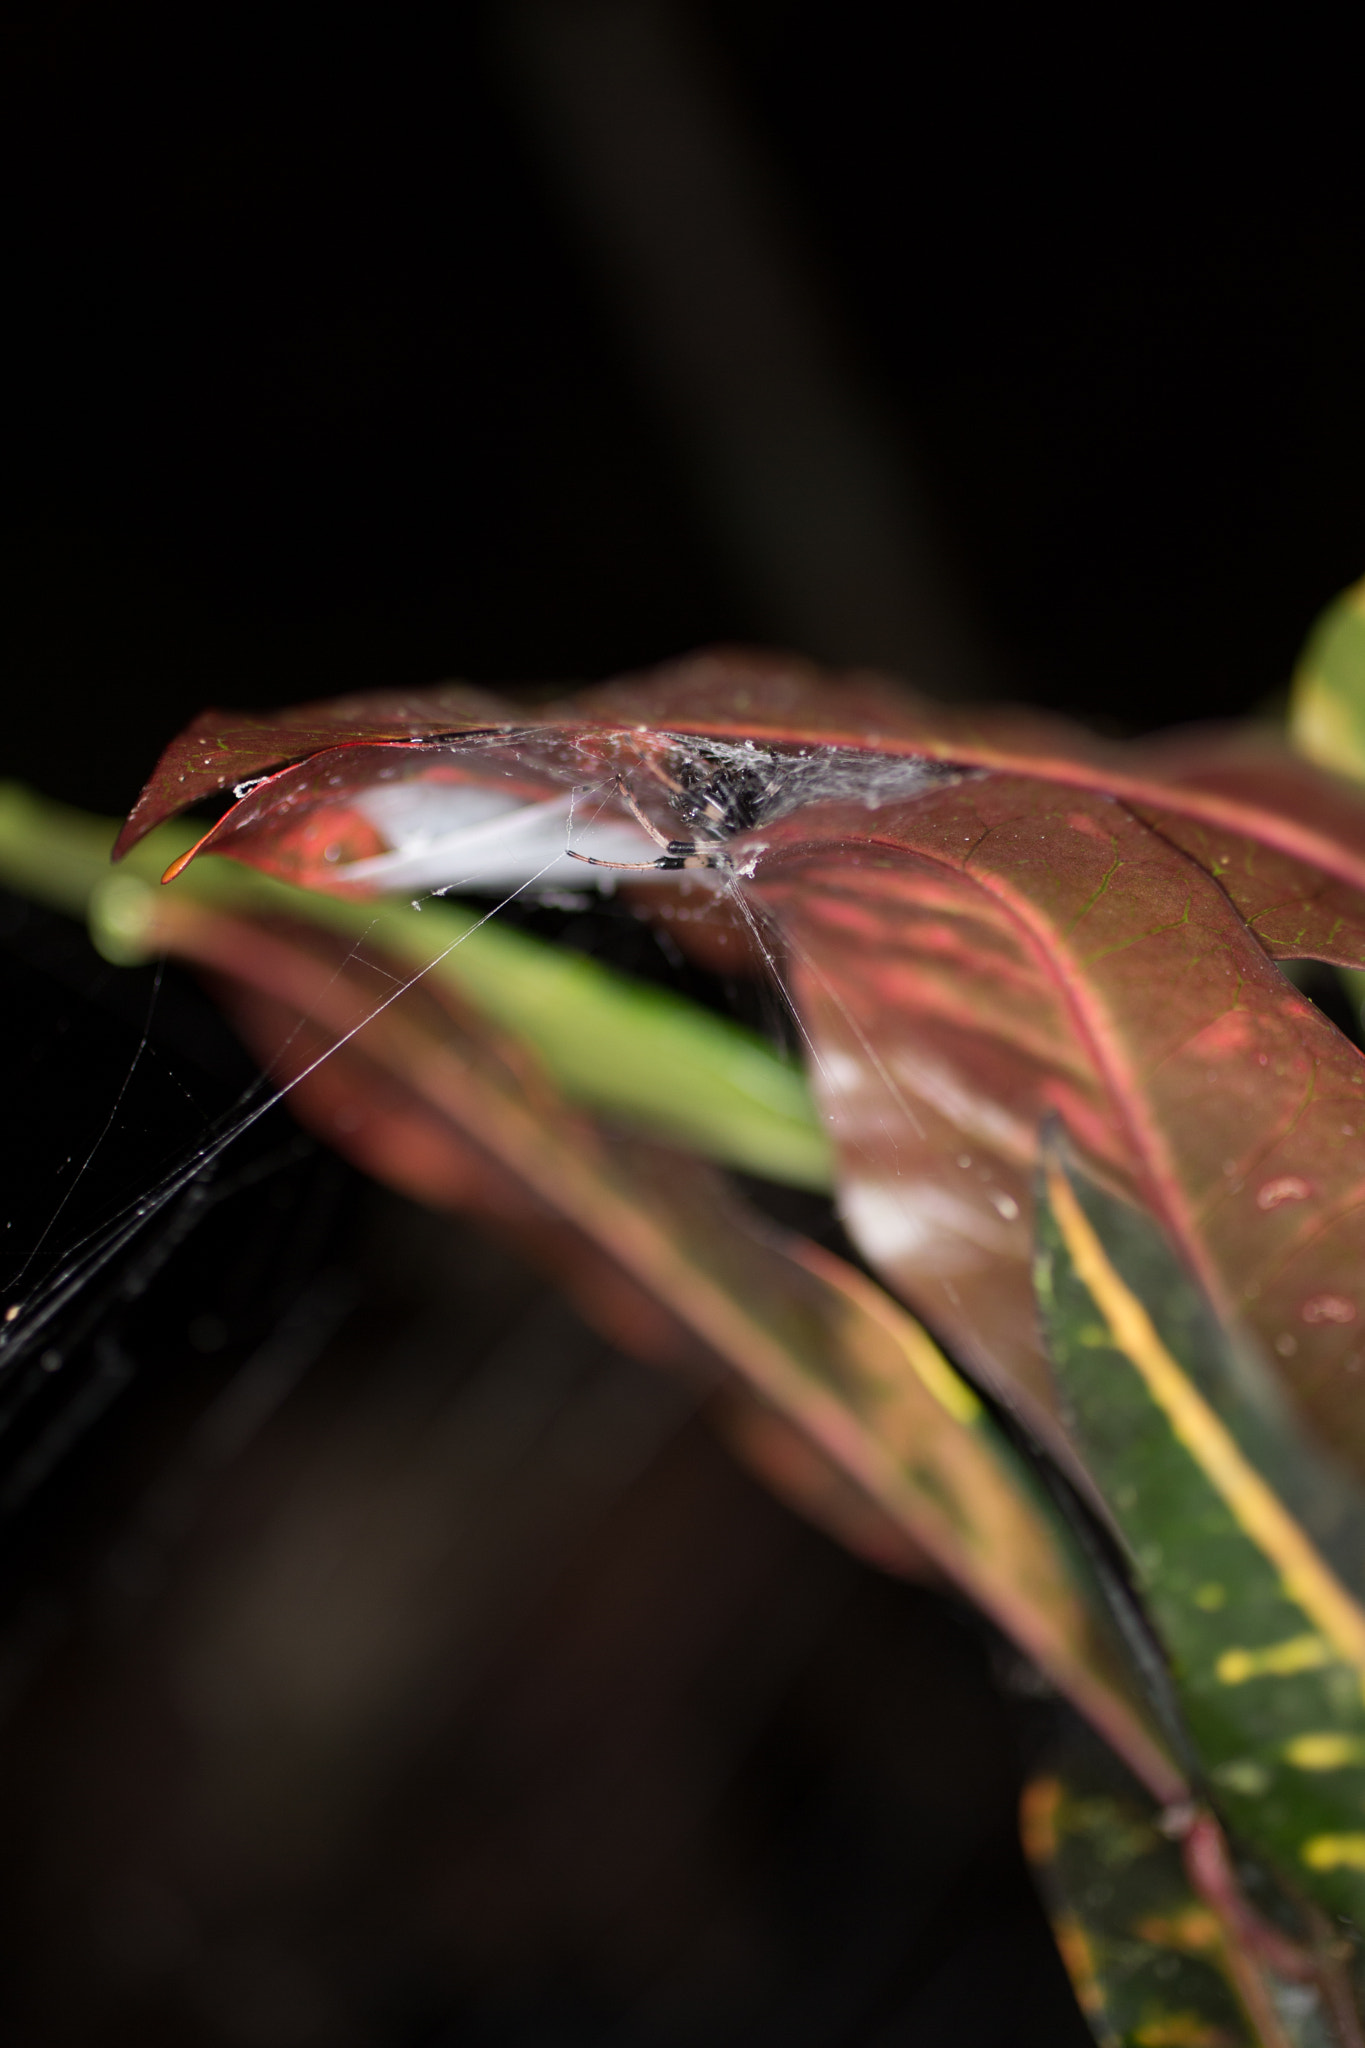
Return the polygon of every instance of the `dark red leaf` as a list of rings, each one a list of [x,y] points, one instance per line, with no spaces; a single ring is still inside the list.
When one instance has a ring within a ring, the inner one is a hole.
[[[422,734],[463,732],[501,722],[507,707],[487,694],[462,685],[447,685],[416,693],[388,692],[365,694],[260,715],[206,710],[166,748],[117,840],[113,856],[118,860],[149,831],[195,802],[292,761],[360,741],[402,743]]]
[[[874,781],[887,759],[917,757],[958,771],[907,796],[887,784],[834,786],[727,839],[743,896],[777,930],[814,1053],[813,1078],[839,1141],[844,1204],[866,1254],[963,1355],[1055,1439],[1050,1386],[1035,1336],[1028,1281],[1031,1185],[1040,1120],[1060,1113],[1093,1171],[1146,1202],[1175,1236],[1217,1302],[1257,1332],[1321,1430],[1365,1465],[1365,1412],[1354,1378],[1365,1362],[1365,1290],[1359,1268],[1365,1197],[1365,1061],[1284,979],[1270,956],[1365,962],[1365,800],[1350,787],[1295,759],[1268,737],[1198,733],[1125,748],[1024,713],[944,710],[869,676],[831,681],[793,662],[717,653],[525,713],[463,741],[394,743],[394,728],[426,732],[409,701],[372,700],[368,745],[354,703],[282,721],[277,759],[347,715],[347,745],[327,747],[246,794],[202,843],[320,887],[344,887],[349,847],[368,844],[356,798],[378,781],[454,777],[538,797],[588,780],[608,805],[619,776],[661,826],[679,832],[664,777],[688,759],[688,735],[860,762]],[[143,816],[164,810],[174,787],[160,769]],[[195,741],[208,775],[207,725]],[[265,759],[265,722],[251,741]]]

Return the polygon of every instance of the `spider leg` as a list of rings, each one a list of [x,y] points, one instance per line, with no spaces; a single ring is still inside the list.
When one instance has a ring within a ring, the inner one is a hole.
[[[617,871],[638,872],[652,872],[672,864],[666,860],[661,860],[638,862],[624,862],[599,858],[570,849],[564,849],[569,857],[587,864],[600,866]],[[660,839],[660,844],[667,844]]]
[[[710,847],[693,840],[670,839],[647,817],[619,771],[615,779],[615,788],[638,824],[662,851],[661,857],[649,862],[624,862],[604,859],[565,848],[569,856],[584,863],[624,872],[646,872],[729,867],[728,857],[720,845]],[[670,788],[678,788],[650,761],[645,764]]]
[[[650,820],[645,814],[623,778],[618,774],[616,782],[617,789],[631,813],[636,820],[654,842],[667,851],[673,851],[673,844]]]
[[[641,765],[660,783],[674,795],[681,795],[685,793],[682,785],[661,766],[656,756],[652,754],[641,755]]]

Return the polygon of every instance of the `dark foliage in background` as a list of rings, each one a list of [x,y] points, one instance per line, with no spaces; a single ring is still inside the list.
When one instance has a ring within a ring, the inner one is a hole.
[[[70,1372],[96,1380],[99,1332],[137,1367],[56,1477],[14,1512],[3,1571],[9,2024],[33,2040],[1022,2043],[1084,2038],[1013,1848],[1013,1791],[1038,1709],[1000,1702],[981,1635],[928,1593],[880,1582],[795,1523],[724,1462],[674,1391],[607,1355],[513,1263],[372,1193],[298,1142],[282,1114],[218,1170],[223,1197],[139,1294],[72,1337]],[[587,230],[524,55],[531,10],[469,5],[431,26],[412,17],[123,13],[75,5],[14,10],[6,24],[8,362],[0,603],[6,773],[111,814],[126,807],[163,740],[204,703],[259,705],[454,674],[507,683],[602,675],[713,640],[798,637],[715,515],[668,382],[620,310],[631,288]],[[719,105],[751,137],[843,377],[927,517],[931,550],[978,653],[971,685],[1083,713],[1121,731],[1249,710],[1281,686],[1307,620],[1363,559],[1360,178],[1330,42],[1310,17],[1207,57],[1120,20],[1103,50],[1032,19],[755,0],[692,9]],[[102,967],[75,932],[17,909],[7,917],[5,1214],[31,1240],[107,1118],[152,1002],[149,981]],[[69,1245],[231,1102],[249,1071],[204,998],[171,974],[152,1005],[149,1056],[52,1248]],[[494,1362],[509,1385],[500,1451],[473,1448],[466,1394]],[[260,1422],[235,1463],[213,1451],[211,1419],[233,1397]],[[462,1487],[493,1508],[453,1536],[412,1534]],[[309,1703],[299,1641],[338,1658],[334,1691]],[[409,1600],[400,1650],[374,1618]],[[828,657],[876,655],[852,630]]]

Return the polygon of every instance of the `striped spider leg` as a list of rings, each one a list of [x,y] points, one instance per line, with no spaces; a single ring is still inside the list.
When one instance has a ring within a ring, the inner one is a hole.
[[[675,871],[690,869],[730,869],[730,856],[718,841],[709,843],[696,840],[677,840],[667,838],[644,813],[635,797],[619,773],[615,779],[615,789],[639,825],[664,852],[653,861],[625,862],[601,859],[567,848],[568,856],[585,863],[628,872]],[[677,787],[651,762],[657,777],[671,789]]]

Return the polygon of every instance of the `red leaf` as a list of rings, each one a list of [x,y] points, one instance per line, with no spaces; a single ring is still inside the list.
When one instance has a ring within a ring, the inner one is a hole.
[[[1029,1264],[1035,1135],[1045,1114],[1059,1112],[1094,1169],[1149,1204],[1177,1238],[1217,1302],[1258,1331],[1328,1438],[1365,1462],[1365,1412],[1353,1375],[1365,1359],[1365,1286],[1359,1233],[1365,1195],[1365,1059],[1281,977],[1217,883],[1122,804],[1002,777],[955,785],[876,819],[875,837],[850,813],[820,818],[821,844],[803,818],[776,827],[752,888],[775,909],[792,946],[791,969],[819,1054],[814,1081],[836,1123],[845,1200],[860,1245],[886,1277],[982,1371],[1016,1389],[1033,1412],[1051,1396],[1033,1325]]]
[[[738,1202],[712,1170],[656,1149],[609,1141],[556,1097],[545,1076],[475,1012],[462,1023],[417,988],[376,1009],[373,989],[393,982],[382,963],[285,921],[239,918],[170,891],[157,904],[158,936],[167,949],[235,985],[234,1005],[252,1030],[266,1025],[263,1003],[304,1022],[281,1051],[307,1113],[387,1178],[429,1200],[462,1205],[482,1160],[495,1206],[509,1219],[549,1233],[550,1263],[566,1262],[572,1288],[634,1344],[670,1350],[678,1331],[728,1368],[736,1391],[772,1410],[811,1447],[799,1465],[768,1430],[746,1446],[820,1517],[900,1569],[925,1552],[1029,1651],[1118,1748],[1163,1802],[1184,1797],[1188,1788],[1135,1684],[1135,1675],[1099,1608],[1097,1592],[1009,1448],[921,1331],[860,1274],[826,1252],[773,1229]],[[340,1099],[320,1077],[336,1060],[351,1085]],[[310,1071],[303,1040],[309,1036],[331,1058]],[[604,1264],[616,1272],[605,1301],[600,1290]],[[641,1294],[653,1305],[653,1327],[639,1315]]]
[[[422,748],[445,734],[539,735],[547,785],[573,777],[573,740],[612,734],[627,766],[633,737],[659,731],[799,747],[835,747],[1036,776],[1046,782],[1096,789],[1249,838],[1365,890],[1365,805],[1352,785],[1337,781],[1268,740],[1215,730],[1129,747],[1101,741],[1059,719],[1013,710],[964,711],[937,705],[875,676],[827,677],[812,667],[777,658],[722,651],[700,656],[533,711],[520,710],[481,692],[451,685],[425,693],[379,693],[247,719],[241,714],[204,713],[164,754],[117,841],[117,859],[148,831],[195,801],[286,762],[307,762],[308,771],[250,794],[221,820],[198,850],[229,851],[238,835],[258,836],[265,821],[339,803],[386,771],[394,777],[427,767]],[[383,760],[346,758],[367,745],[386,749]],[[532,765],[524,742],[513,750],[523,769]],[[241,855],[261,865],[254,847]]]
[[[538,798],[590,781],[608,805],[618,776],[669,837],[683,832],[676,777],[699,760],[687,737],[754,743],[806,764],[803,803],[774,804],[725,840],[749,905],[776,922],[815,1055],[815,1079],[839,1137],[845,1206],[867,1255],[968,1360],[1056,1438],[1028,1286],[1030,1192],[1038,1128],[1046,1113],[1061,1114],[1093,1170],[1146,1201],[1172,1231],[1216,1300],[1258,1332],[1325,1435],[1365,1464],[1365,1413],[1353,1377],[1365,1359],[1365,1284],[1359,1264],[1365,1201],[1365,1061],[1283,978],[1270,955],[1365,963],[1365,800],[1262,737],[1200,733],[1124,748],[1027,714],[946,711],[869,677],[833,682],[793,663],[718,653],[529,713],[479,707],[480,735],[438,744],[410,701],[372,700],[368,727],[352,704],[284,716],[275,759],[298,753],[301,734],[346,727],[346,736],[249,792],[201,843],[323,887],[346,887],[346,851],[365,822],[355,802],[377,782],[452,777]],[[960,771],[911,791],[886,771],[909,756]],[[175,789],[162,764],[138,815],[164,815]],[[201,720],[194,743],[207,776],[211,728]],[[266,721],[250,728],[258,762],[269,758]],[[454,698],[437,693],[425,715],[453,718]]]
[[[488,1153],[479,1151],[448,1119],[433,1116],[430,1106],[354,1043],[338,1046],[305,1016],[242,983],[217,974],[214,989],[243,1038],[279,1083],[291,1085],[290,1107],[299,1121],[368,1174],[429,1208],[469,1215],[484,1229],[510,1242],[569,1296],[586,1322],[617,1347],[652,1367],[687,1373],[706,1388],[723,1369],[687,1329],[567,1217],[551,1210]],[[732,1449],[780,1497],[868,1561],[903,1577],[936,1578],[935,1567],[906,1531],[855,1486],[824,1453],[785,1418],[730,1384],[708,1392],[706,1408]],[[332,972],[355,973],[355,958],[338,946]],[[316,944],[316,935],[300,934],[300,943]]]
[[[497,723],[506,716],[505,707],[487,694],[458,684],[414,693],[367,693],[262,715],[206,710],[166,748],[115,844],[114,857],[119,859],[149,831],[191,804],[288,762],[361,741],[405,742],[415,735],[464,732]]]

